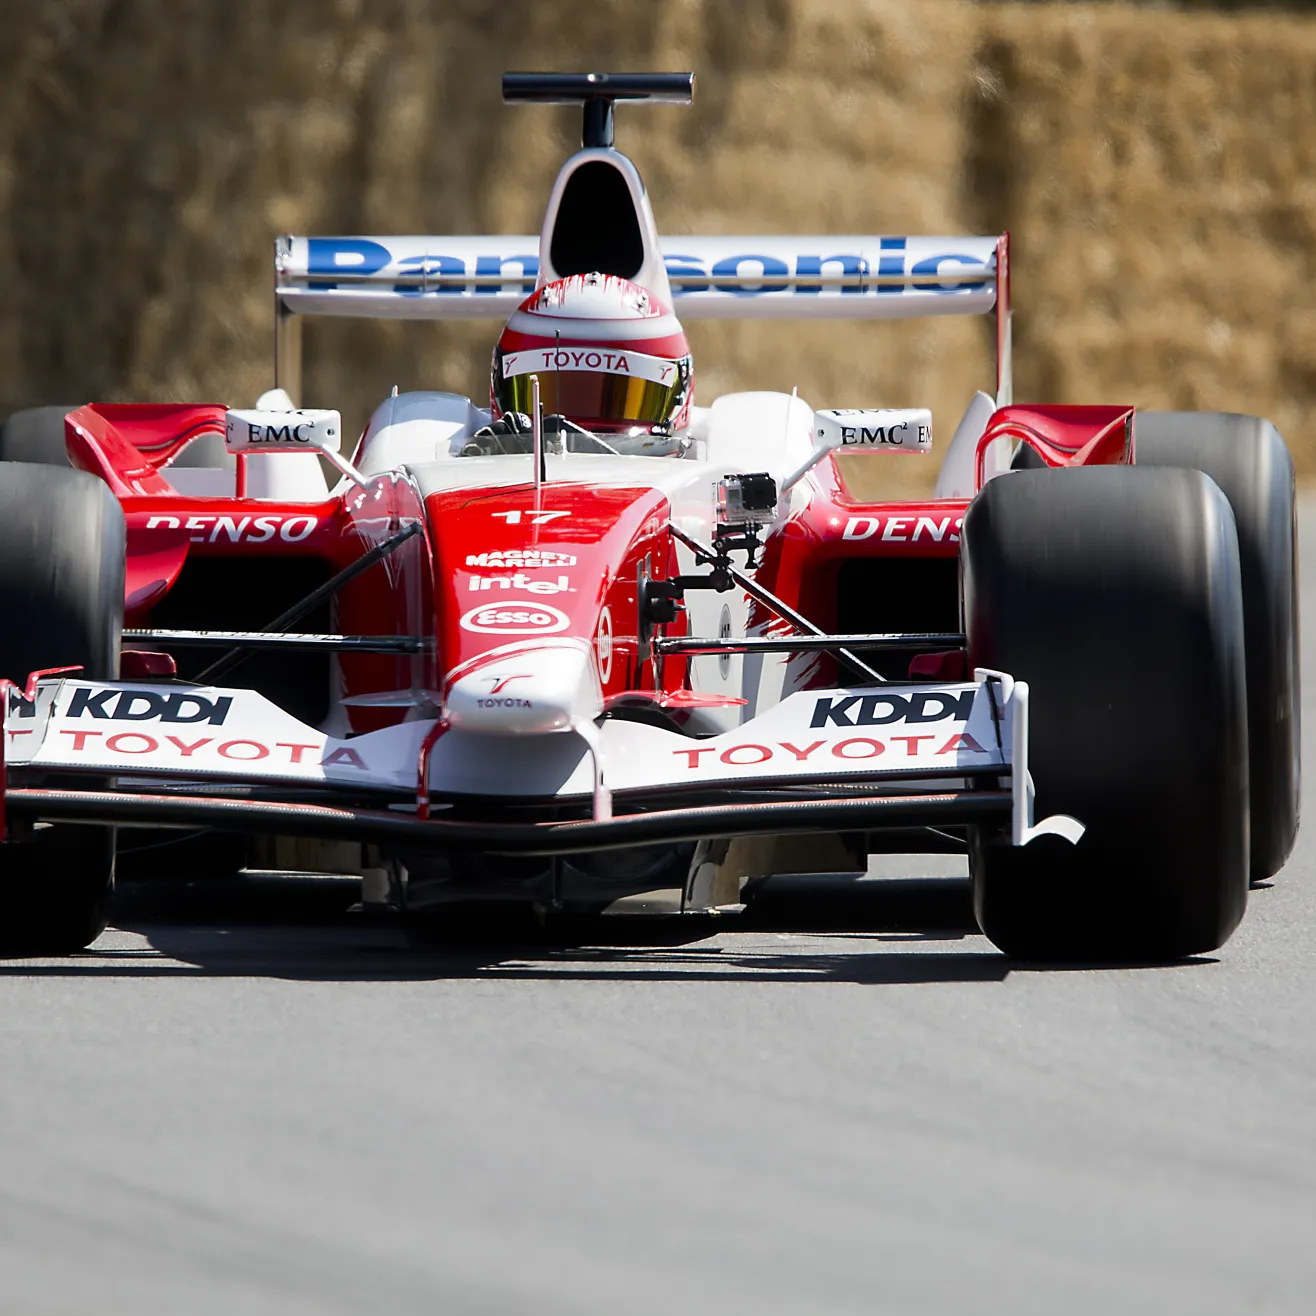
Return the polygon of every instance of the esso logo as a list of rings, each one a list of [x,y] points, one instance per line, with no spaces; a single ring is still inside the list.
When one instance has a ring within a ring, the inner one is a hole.
[[[485,606],[469,610],[460,620],[460,626],[467,631],[496,634],[553,634],[565,630],[569,624],[567,616],[558,609],[546,605],[502,606]]]

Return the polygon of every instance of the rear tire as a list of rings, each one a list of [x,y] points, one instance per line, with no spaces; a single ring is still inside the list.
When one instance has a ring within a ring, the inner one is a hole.
[[[90,679],[117,679],[124,593],[125,531],[122,510],[106,484],[81,471],[25,463],[0,463],[0,619],[0,675],[23,684],[34,669],[81,664]],[[30,837],[0,845],[0,950],[10,954],[68,953],[86,946],[104,930],[114,886],[114,828],[61,825],[35,828]]]
[[[1248,887],[1247,737],[1243,615],[1237,540],[1229,504],[1211,479],[1194,471],[1106,467],[1014,473],[989,482],[968,509],[961,534],[966,624],[971,665],[997,668],[1031,684],[1031,760],[1037,816],[1070,813],[1088,828],[1076,847],[1050,836],[1013,848],[1006,837],[975,828],[969,845],[975,912],[984,933],[1006,953],[1025,958],[1159,961],[1214,949],[1228,939],[1244,912]]]
[[[68,468],[70,465],[66,450],[64,421],[67,414],[77,409],[80,403],[69,406],[45,406],[22,409],[11,414],[0,426],[0,462],[19,462]]]
[[[1194,468],[1209,475],[1227,496],[1236,521],[1242,578],[1248,699],[1249,771],[1252,879],[1260,881],[1280,871],[1296,840],[1300,802],[1300,673],[1294,475],[1291,457],[1275,426],[1259,417],[1218,413],[1140,412],[1136,414],[1135,459],[1138,466]]]

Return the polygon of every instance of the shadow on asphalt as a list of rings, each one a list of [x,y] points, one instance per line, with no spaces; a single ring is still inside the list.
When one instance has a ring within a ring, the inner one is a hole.
[[[225,881],[129,883],[119,889],[113,926],[143,936],[147,947],[105,948],[47,963],[0,960],[0,976],[137,977],[262,977],[308,981],[432,981],[464,978],[563,981],[851,983],[872,986],[942,982],[1001,983],[1012,971],[1114,967],[1099,965],[1036,965],[1013,963],[983,943],[983,951],[956,945],[976,934],[967,881],[953,878],[870,881],[822,894],[763,892],[743,914],[718,917],[602,917],[552,921],[547,927],[486,923],[452,927],[440,938],[418,939],[397,916],[351,912],[360,888],[356,879],[246,876]],[[763,947],[765,935],[781,936],[781,949]],[[735,933],[752,934],[737,948]],[[836,951],[818,947],[835,937]],[[807,934],[809,941],[792,941],[791,934]],[[1215,962],[1199,956],[1182,964]]]

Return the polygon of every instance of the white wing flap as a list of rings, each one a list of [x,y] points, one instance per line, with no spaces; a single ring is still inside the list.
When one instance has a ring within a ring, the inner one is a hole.
[[[986,313],[996,305],[997,238],[989,236],[914,237],[845,235],[843,236],[668,237],[661,244],[677,313],[684,319],[808,318],[889,318]],[[281,237],[276,250],[276,294],[288,313],[403,319],[505,318],[536,285],[540,277],[539,238],[531,235],[447,237]]]
[[[66,680],[42,682],[33,703],[11,693],[5,725],[8,767],[70,768],[173,780],[225,779],[412,791],[419,748],[432,722],[414,721],[342,740],[315,731],[251,690]],[[788,782],[793,778],[832,780],[918,776],[920,772],[999,767],[1009,771],[1009,741],[1001,736],[1002,714],[984,682],[965,684],[800,691],[733,730],[702,740],[632,721],[608,720],[601,729],[605,778],[612,791],[634,791],[710,782]],[[453,730],[438,739],[430,762],[433,791],[501,797],[589,795],[593,772],[584,742],[572,734],[506,735]]]

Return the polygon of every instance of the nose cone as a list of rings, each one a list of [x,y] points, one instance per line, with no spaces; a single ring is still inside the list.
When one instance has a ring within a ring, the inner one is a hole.
[[[582,722],[593,721],[602,711],[602,692],[589,646],[581,641],[565,637],[559,640],[507,645],[477,656],[451,673],[444,710],[451,727],[484,734],[539,734],[564,730]]]

